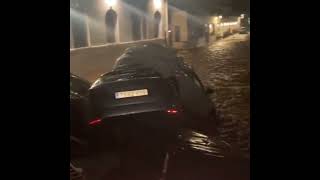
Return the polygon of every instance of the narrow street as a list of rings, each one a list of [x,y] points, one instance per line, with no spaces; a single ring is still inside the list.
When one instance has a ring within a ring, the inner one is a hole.
[[[222,119],[221,132],[221,136],[230,141],[238,142],[243,150],[249,153],[250,151],[250,145],[249,141],[250,137],[250,36],[245,34],[236,34],[218,41],[207,47],[196,48],[188,50],[183,50],[178,52],[180,56],[184,57],[185,61],[192,66],[203,82],[205,86],[209,86],[215,90],[215,92],[212,96],[213,101],[216,103],[219,115]]]

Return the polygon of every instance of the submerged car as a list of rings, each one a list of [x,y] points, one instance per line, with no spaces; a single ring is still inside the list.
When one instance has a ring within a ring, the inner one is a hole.
[[[181,127],[191,127],[198,128],[201,126],[208,127],[209,123],[213,132],[217,121],[215,107],[208,94],[212,93],[213,90],[205,88],[194,71],[190,67],[183,63],[183,60],[175,55],[171,49],[156,45],[145,45],[145,46],[128,49],[116,62],[113,71],[102,75],[92,86],[89,91],[89,95],[94,117],[89,123],[92,126],[105,132],[105,128],[118,126],[122,132],[136,131],[131,134],[145,134],[149,129],[151,134],[159,129],[166,131]],[[136,128],[138,126],[145,128],[143,130]]]

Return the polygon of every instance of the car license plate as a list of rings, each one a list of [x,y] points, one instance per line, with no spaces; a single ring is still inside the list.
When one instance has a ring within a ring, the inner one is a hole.
[[[117,92],[115,93],[115,97],[116,99],[127,98],[131,97],[146,96],[148,95],[148,90],[146,89],[140,89],[142,90],[137,90],[127,91]]]

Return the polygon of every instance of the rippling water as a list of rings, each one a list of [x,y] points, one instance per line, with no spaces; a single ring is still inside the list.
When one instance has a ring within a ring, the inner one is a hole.
[[[213,101],[216,103],[218,112],[223,122],[221,129],[221,134],[226,138],[237,141],[244,150],[250,151],[250,145],[249,141],[250,137],[250,62],[250,38],[246,35],[238,35],[238,34],[219,41],[207,47],[196,48],[192,49],[179,51],[178,54],[183,57],[188,64],[192,65],[198,75],[205,85],[209,86],[215,90],[215,92],[212,96]]]

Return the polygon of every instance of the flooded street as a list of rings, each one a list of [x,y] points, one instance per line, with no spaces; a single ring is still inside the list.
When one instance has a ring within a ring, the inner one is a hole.
[[[207,47],[202,47],[186,50],[179,50],[178,55],[184,57],[185,61],[192,66],[201,79],[205,86],[211,87],[214,91],[211,97],[217,107],[218,114],[222,122],[219,128],[220,133],[220,137],[211,137],[189,129],[181,129],[170,141],[162,143],[163,138],[158,138],[148,135],[142,136],[137,142],[122,147],[116,150],[89,153],[86,156],[73,159],[73,163],[77,166],[83,168],[89,180],[113,179],[115,180],[134,179],[145,180],[155,179],[176,180],[180,179],[191,180],[200,179],[205,180],[214,178],[227,180],[232,179],[245,180],[249,179],[250,169],[250,145],[249,141],[250,137],[250,37],[247,35],[242,35],[236,34],[215,43]],[[146,132],[144,129],[140,132]],[[239,145],[242,152],[239,151]]]
[[[182,50],[178,52],[180,56],[184,57],[185,61],[192,66],[203,82],[205,86],[209,86],[215,91],[212,97],[213,100],[216,104],[219,115],[223,121],[220,130],[221,136],[229,141],[238,142],[243,151],[250,152],[250,145],[249,141],[250,137],[250,37],[247,35],[237,34],[216,42],[208,47],[203,47],[186,50]]]

